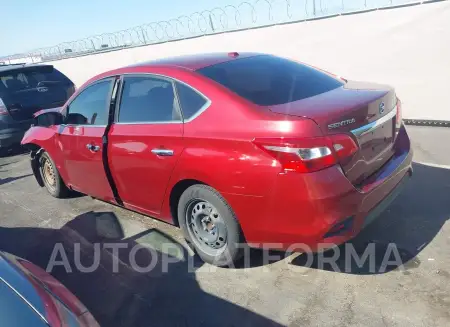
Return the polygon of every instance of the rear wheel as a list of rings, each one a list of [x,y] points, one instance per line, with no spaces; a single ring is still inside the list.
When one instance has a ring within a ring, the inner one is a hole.
[[[244,240],[242,231],[233,211],[223,197],[214,189],[205,185],[194,185],[185,190],[180,199],[178,206],[178,214],[180,226],[184,233],[186,239],[194,248],[203,261],[219,266],[229,266],[241,257],[243,252]]]
[[[57,169],[55,164],[47,152],[43,152],[39,159],[39,163],[40,173],[45,186],[48,192],[53,196],[57,198],[61,198],[65,197],[69,194],[69,190],[64,183]]]

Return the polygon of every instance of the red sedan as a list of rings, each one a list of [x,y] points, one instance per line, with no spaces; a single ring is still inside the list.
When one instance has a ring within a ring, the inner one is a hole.
[[[25,135],[22,143],[32,148],[32,167],[38,182],[56,197],[66,196],[71,189],[180,226],[186,238],[205,261],[225,266],[240,257],[243,242],[255,247],[274,247],[286,249],[297,243],[314,251],[322,243],[339,244],[353,237],[392,201],[400,188],[412,173],[412,153],[409,139],[401,119],[401,105],[393,88],[377,84],[348,81],[304,64],[269,55],[232,53],[189,56],[144,63],[110,71],[94,77],[78,89],[61,110],[44,112],[36,116],[36,124]]]

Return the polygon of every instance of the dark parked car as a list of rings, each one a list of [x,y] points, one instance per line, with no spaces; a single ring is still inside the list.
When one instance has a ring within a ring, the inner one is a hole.
[[[401,118],[401,104],[393,88],[376,84],[347,81],[304,64],[269,55],[232,53],[202,55],[162,60],[109,71],[93,78],[80,88],[59,111],[44,112],[37,116],[37,125],[28,131],[22,142],[32,148],[32,167],[38,182],[56,197],[66,196],[70,188],[92,196],[178,225],[203,259],[217,264],[227,264],[239,257],[243,250],[237,244],[247,241],[251,246],[287,248],[294,244],[302,243],[314,251],[322,242],[339,244],[353,237],[390,203],[411,174],[412,153],[409,139]]]
[[[50,275],[43,270],[28,261],[4,252],[0,252],[0,321],[1,326],[27,327],[99,327],[98,323],[81,302],[65,287]]]
[[[66,76],[50,65],[39,64],[16,64],[12,65],[0,65],[0,150],[19,144],[25,132],[31,125],[34,113],[41,109],[51,108],[63,105],[67,100],[75,91],[74,84]]]

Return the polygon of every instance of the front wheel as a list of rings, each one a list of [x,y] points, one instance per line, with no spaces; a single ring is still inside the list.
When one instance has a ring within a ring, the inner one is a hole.
[[[62,198],[67,197],[70,191],[64,183],[57,169],[55,164],[47,152],[43,152],[39,159],[39,169],[42,180],[48,192],[54,197],[58,198]]]
[[[242,256],[245,241],[239,224],[233,211],[224,198],[214,189],[206,185],[194,185],[186,189],[182,195],[178,205],[178,219],[186,239],[194,248],[203,261],[219,266],[230,266]]]

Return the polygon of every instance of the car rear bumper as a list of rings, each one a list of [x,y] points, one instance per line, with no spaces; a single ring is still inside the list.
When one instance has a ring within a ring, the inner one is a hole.
[[[316,251],[323,248],[340,244],[356,236],[359,232],[376,218],[396,197],[412,173],[412,152],[409,139],[404,127],[401,127],[394,146],[395,154],[376,174],[357,187],[350,183],[339,167],[335,166],[318,172],[307,174],[289,173],[279,174],[270,197],[244,197],[230,194],[224,195],[237,214],[247,241],[250,245],[257,247],[287,249],[296,249]]]
[[[365,228],[369,225],[385,211],[389,206],[404,189],[409,179],[412,175],[412,168],[391,192],[388,196],[387,196],[367,214],[364,218],[363,223],[361,229]]]

